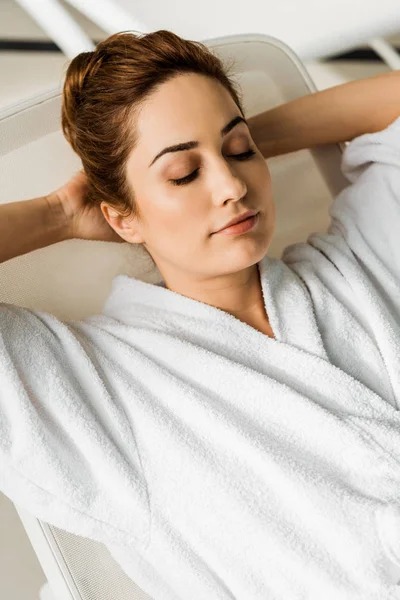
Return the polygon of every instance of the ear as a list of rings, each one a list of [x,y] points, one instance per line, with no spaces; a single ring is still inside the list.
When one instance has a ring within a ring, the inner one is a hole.
[[[143,243],[144,240],[139,231],[139,226],[136,217],[132,215],[125,217],[120,214],[116,209],[105,202],[101,202],[100,206],[103,216],[113,230],[122,238],[126,241],[132,243]]]

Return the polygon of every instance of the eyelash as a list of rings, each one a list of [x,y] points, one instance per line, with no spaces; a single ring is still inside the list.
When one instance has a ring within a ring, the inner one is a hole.
[[[180,179],[174,180],[172,179],[170,180],[173,185],[184,185],[191,182],[196,178],[199,168],[198,168],[186,177]],[[251,149],[249,151],[236,155],[231,156],[237,160],[247,160],[253,157],[257,153]]]

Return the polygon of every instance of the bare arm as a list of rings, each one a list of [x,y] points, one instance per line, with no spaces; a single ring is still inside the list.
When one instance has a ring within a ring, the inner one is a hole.
[[[55,197],[51,195],[38,198],[0,205],[0,263],[29,252],[67,239],[71,237],[63,208]]]
[[[349,141],[365,133],[373,133],[384,129],[400,115],[400,70],[341,84],[297,99],[258,114],[248,119],[251,136],[265,158],[319,145]]]

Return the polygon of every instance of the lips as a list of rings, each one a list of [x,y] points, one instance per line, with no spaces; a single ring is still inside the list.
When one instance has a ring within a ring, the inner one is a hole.
[[[243,221],[252,216],[256,215],[258,211],[252,210],[250,210],[234,218],[228,223],[226,224],[218,230],[213,233],[215,233],[227,228],[238,223]]]

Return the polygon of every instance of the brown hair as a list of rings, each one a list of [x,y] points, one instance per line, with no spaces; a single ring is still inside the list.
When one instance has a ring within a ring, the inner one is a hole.
[[[160,85],[181,73],[197,73],[217,79],[228,90],[244,117],[241,93],[229,76],[230,67],[226,65],[201,42],[185,40],[168,30],[159,30],[147,34],[127,32],[116,33],[97,44],[94,51],[81,53],[72,59],[67,68],[62,97],[62,129],[65,137],[80,158],[88,180],[87,202],[99,204],[104,201],[126,217],[132,214],[140,216],[133,192],[127,181],[125,170],[127,158],[137,142],[134,120],[147,97]]]

